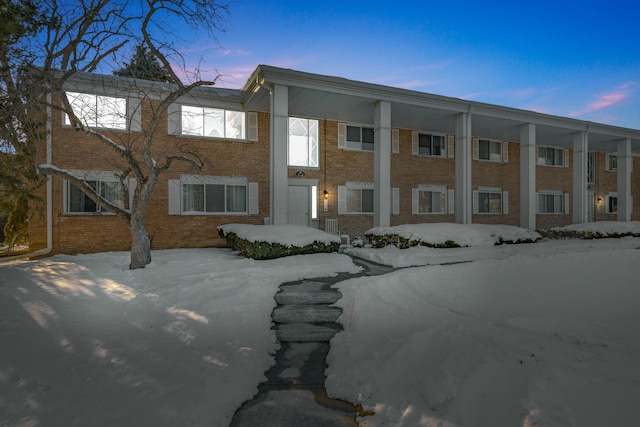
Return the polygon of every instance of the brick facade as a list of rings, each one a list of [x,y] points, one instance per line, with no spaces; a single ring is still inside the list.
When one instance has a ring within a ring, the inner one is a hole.
[[[162,155],[175,147],[188,145],[200,154],[206,163],[201,171],[186,163],[175,162],[171,169],[161,174],[147,209],[146,226],[152,242],[152,249],[223,246],[226,242],[217,235],[216,227],[233,222],[263,224],[270,211],[270,117],[268,112],[258,112],[258,141],[169,135],[167,117],[162,121],[154,139],[154,157],[161,161]],[[373,226],[373,214],[338,214],[338,187],[350,182],[374,182],[374,155],[372,151],[350,150],[338,147],[338,120],[319,119],[319,168],[288,167],[289,182],[301,179],[297,172],[304,171],[304,180],[316,180],[318,184],[318,218],[311,224],[324,230],[326,219],[337,218],[342,232],[361,237]],[[179,179],[182,174],[233,177],[246,177],[248,182],[259,184],[259,210],[257,214],[229,215],[169,215],[169,180]],[[455,215],[448,212],[433,214],[413,214],[412,209],[412,190],[422,185],[443,187],[455,191],[455,157],[437,157],[419,156],[412,153],[412,129],[398,129],[399,151],[390,155],[391,187],[400,189],[399,213],[390,215],[391,225],[415,223],[455,222]],[[55,176],[52,180],[53,253],[83,253],[128,250],[131,242],[127,222],[119,216],[104,214],[64,214],[63,203],[63,180]],[[472,223],[520,225],[520,144],[516,141],[502,141],[508,145],[508,162],[472,160],[471,181],[472,191],[484,187],[494,187],[508,193],[508,214],[473,214]],[[91,137],[63,126],[61,113],[54,112],[52,119],[51,152],[53,165],[68,169],[112,171],[121,169],[124,163],[115,156],[113,151]],[[616,220],[616,214],[606,214],[603,199],[617,188],[617,173],[605,171],[605,153],[596,153],[595,180],[587,188],[594,193],[594,217],[595,221]],[[573,196],[573,153],[569,149],[567,166],[536,166],[536,191],[550,190]],[[30,244],[33,251],[47,246],[46,214],[34,211],[30,219]],[[537,228],[547,228],[571,224],[573,205],[569,202],[569,211],[561,214],[536,214]],[[134,147],[140,143],[142,134],[114,131],[106,134],[120,144]],[[631,175],[634,200],[632,220],[640,220],[640,173],[635,172]],[[142,122],[148,122],[156,101],[142,102]],[[40,146],[38,162],[45,162],[45,148]],[[640,171],[640,158],[633,158],[633,171]],[[329,192],[327,211],[323,209],[325,191]],[[45,186],[40,195],[45,199]]]

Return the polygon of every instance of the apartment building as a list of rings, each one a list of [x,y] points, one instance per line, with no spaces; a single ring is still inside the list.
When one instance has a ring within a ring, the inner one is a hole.
[[[175,162],[159,179],[149,205],[146,223],[153,249],[223,246],[215,228],[225,223],[297,224],[324,229],[326,219],[337,219],[342,234],[361,237],[370,227],[429,222],[508,224],[532,229],[547,228],[591,221],[639,221],[640,215],[640,156],[640,131],[340,78],[259,65],[242,89],[200,88],[172,103],[155,136],[152,150],[157,157],[177,148],[199,153],[205,164],[201,171],[186,163]],[[30,242],[32,249],[48,248],[55,253],[83,253],[129,249],[131,240],[125,220],[99,208],[71,183],[53,176],[42,190],[47,210],[30,221]],[[79,74],[65,88],[78,116],[121,145],[135,144],[166,89],[163,84],[103,75]],[[66,169],[91,182],[105,198],[127,206],[114,173],[123,167],[111,148],[71,128],[64,113],[49,108],[47,141],[37,161]],[[138,183],[131,179],[126,183],[130,189]]]

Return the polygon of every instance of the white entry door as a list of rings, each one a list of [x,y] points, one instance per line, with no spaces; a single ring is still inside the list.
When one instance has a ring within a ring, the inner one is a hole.
[[[288,187],[288,223],[290,224],[308,226],[310,225],[310,186],[292,186],[294,185]]]

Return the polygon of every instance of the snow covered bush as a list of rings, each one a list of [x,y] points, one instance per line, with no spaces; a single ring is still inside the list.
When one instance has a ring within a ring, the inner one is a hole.
[[[266,225],[229,224],[218,227],[218,232],[226,241],[229,247],[245,257],[260,260],[272,259],[294,255],[338,252],[340,245],[340,238],[312,228],[292,225]]]
[[[640,221],[627,222],[607,221],[600,221],[596,223],[575,224],[564,227],[558,227],[547,230],[540,230],[539,233],[548,238],[555,239],[572,238],[587,239],[620,238],[629,236],[636,237],[640,237]]]

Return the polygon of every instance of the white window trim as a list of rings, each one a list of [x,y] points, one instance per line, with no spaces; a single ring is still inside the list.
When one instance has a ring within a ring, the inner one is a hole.
[[[244,216],[259,214],[259,192],[258,183],[248,182],[247,177],[216,176],[194,175],[182,175],[179,180],[168,180],[168,207],[170,215],[193,216]],[[218,212],[184,211],[182,204],[183,203],[182,190],[184,185],[197,184],[205,185],[209,184],[218,185],[223,185],[246,186],[246,206],[247,210],[243,212]]]
[[[443,133],[427,131],[411,131],[412,145],[412,154],[416,156],[422,157],[433,158],[448,158],[453,157],[453,145],[451,141],[450,135]],[[442,154],[438,155],[428,154],[420,154],[419,139],[420,135],[425,135],[442,137],[443,141]]]
[[[565,193],[560,190],[541,190],[536,193],[536,214],[541,215],[565,215],[569,214],[570,198],[569,193]],[[539,195],[546,195],[561,196],[561,200],[562,212],[540,212],[539,199]]]
[[[472,194],[473,202],[473,214],[484,215],[505,215],[509,214],[508,201],[508,191],[502,191],[502,189],[498,187],[478,187],[478,189],[473,191],[473,196]],[[501,212],[479,212],[479,193],[500,193],[501,197]]]
[[[509,145],[508,141],[487,138],[474,137],[472,140],[472,155],[473,159],[481,162],[502,163],[508,163],[508,149]],[[479,145],[481,140],[486,141],[498,143],[500,144],[500,152],[501,158],[498,160],[487,159],[483,159],[479,158]]]
[[[233,109],[210,105],[202,106],[202,105],[174,103],[167,108],[168,121],[168,134],[188,138],[203,138],[213,140],[219,140],[239,142],[257,142],[259,137],[258,126],[258,113],[253,111],[246,111],[239,109]],[[235,112],[240,112],[245,114],[245,138],[236,138],[212,136],[186,134],[182,133],[182,105],[191,107],[208,108],[218,109]]]
[[[605,171],[609,172],[616,173],[618,172],[618,168],[617,164],[618,156],[615,154],[611,154],[607,153],[606,155],[605,153]],[[610,163],[611,157],[615,157],[616,159],[616,168],[614,169],[610,168]]]
[[[97,171],[75,170],[68,170],[69,173],[77,178],[87,181],[96,181],[114,183],[120,183],[115,171]],[[68,201],[69,186],[74,185],[72,182],[65,179],[63,182],[63,215],[78,216],[105,216],[116,215],[112,212],[107,210],[103,210],[98,206],[99,211],[92,212],[75,212],[69,211]],[[128,178],[127,183],[129,190],[129,206],[131,206],[135,187],[136,187],[136,178]]]
[[[317,153],[317,158],[315,159],[316,165],[291,165],[289,156],[290,152],[289,140],[287,146],[287,166],[290,168],[320,170],[320,159],[321,155],[320,150],[321,145],[320,140],[320,124],[319,120],[303,117],[294,116],[290,116],[287,121],[288,131],[288,137],[290,137],[289,131],[290,121],[292,119],[306,120],[307,122],[314,121],[316,122],[316,127],[318,134],[316,135]],[[308,137],[307,147],[309,151],[309,142],[310,138]],[[310,163],[309,158],[309,153],[307,157],[307,162]]]
[[[416,188],[412,188],[412,214],[417,215],[446,215],[454,213],[454,205],[455,201],[453,189],[448,189],[446,185],[433,185],[421,184]],[[421,191],[438,192],[444,194],[445,200],[445,209],[441,212],[419,212],[418,193]]]
[[[605,213],[607,214],[616,215],[618,211],[614,212],[610,211],[609,208],[609,202],[610,198],[618,198],[617,192],[609,192],[605,197]]]
[[[107,98],[120,99],[125,101],[125,127],[94,126],[90,126],[91,128],[107,130],[116,132],[139,131],[141,130],[141,121],[140,100],[127,97],[79,91],[67,91],[67,93],[73,93],[98,97],[103,97]],[[61,111],[62,119],[62,126],[67,128],[71,127],[71,124],[67,112]],[[96,113],[96,122],[98,121],[97,112]],[[81,121],[83,120],[79,117]]]
[[[347,122],[338,122],[338,148],[348,151],[352,151],[372,153],[375,151],[373,150],[367,150],[360,148],[347,146],[347,126],[364,128],[375,129],[374,125],[370,124],[357,123]],[[393,143],[392,148],[393,150]],[[359,143],[362,144],[362,142]]]
[[[569,168],[569,149],[549,146],[540,146],[540,145],[536,147],[536,164],[541,166],[561,168]],[[551,149],[555,150],[559,150],[563,152],[562,158],[563,160],[563,165],[547,165],[546,162],[541,162],[539,154],[539,148]]]

